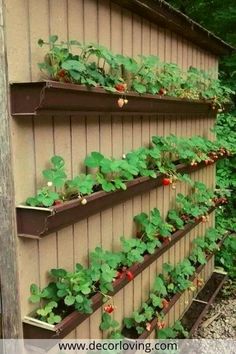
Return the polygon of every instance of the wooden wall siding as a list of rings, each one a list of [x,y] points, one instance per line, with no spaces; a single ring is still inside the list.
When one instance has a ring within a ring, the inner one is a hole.
[[[218,62],[216,57],[176,35],[134,15],[107,0],[14,0],[6,0],[6,25],[8,48],[8,68],[10,81],[32,81],[40,79],[41,75],[36,64],[42,60],[45,49],[38,48],[37,43],[38,38],[47,39],[50,34],[57,34],[64,40],[75,38],[81,41],[93,41],[107,46],[115,52],[135,56],[139,54],[153,54],[168,62],[175,62],[186,70],[190,65],[207,70],[217,67]],[[66,160],[69,177],[85,170],[81,162],[90,151],[98,150],[109,156],[120,157],[125,153],[142,145],[148,145],[153,134],[166,135],[171,133],[186,136],[197,134],[212,137],[209,128],[213,126],[213,120],[202,116],[194,119],[177,116],[169,120],[162,116],[154,117],[130,117],[106,116],[101,115],[88,118],[84,116],[58,117],[39,117],[20,121],[12,120],[13,150],[16,199],[18,204],[34,193],[42,182],[41,171],[48,166],[48,160],[54,154],[61,154]],[[187,186],[179,183],[175,191],[168,187],[157,189],[97,214],[38,241],[19,239],[19,268],[22,317],[34,309],[27,301],[30,283],[35,283],[44,286],[48,280],[47,270],[54,267],[65,267],[71,270],[77,262],[87,265],[89,251],[100,245],[107,249],[119,250],[119,236],[131,237],[135,231],[132,217],[142,211],[149,212],[152,207],[158,207],[164,216],[173,203],[177,192],[187,193]],[[163,263],[170,261],[176,263],[188,255],[191,242],[196,236],[204,233],[206,226],[202,224],[167,252],[115,296],[113,300],[118,309],[113,316],[120,321],[135,309],[147,298],[153,279],[161,271]],[[102,334],[98,329],[101,318],[101,310],[100,309],[68,336],[79,338],[101,338]],[[214,186],[213,167],[209,167],[191,175],[194,179],[203,181],[210,186]],[[186,292],[167,318],[170,323],[183,312],[190,295]]]

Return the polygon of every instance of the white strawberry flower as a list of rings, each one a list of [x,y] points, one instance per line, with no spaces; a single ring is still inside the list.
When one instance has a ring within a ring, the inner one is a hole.
[[[47,185],[48,187],[52,187],[53,186],[53,182],[49,181],[48,180]]]

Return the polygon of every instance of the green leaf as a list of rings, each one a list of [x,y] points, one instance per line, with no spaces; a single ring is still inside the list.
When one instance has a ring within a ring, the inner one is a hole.
[[[49,38],[49,42],[53,44],[58,40],[58,36],[56,35],[51,35]]]
[[[133,81],[132,87],[134,90],[135,91],[141,94],[146,93],[146,86],[136,81]]]
[[[35,284],[31,284],[30,289],[31,294],[34,295],[38,295],[40,292],[39,287]]]
[[[104,156],[98,152],[93,152],[88,156],[87,156],[84,162],[87,167],[94,168],[99,167],[99,166],[101,162],[104,158]]]
[[[155,293],[156,293],[162,296],[166,296],[167,294],[167,290],[165,284],[163,280],[159,275],[155,280],[153,289]]]
[[[57,278],[62,278],[66,277],[67,273],[67,271],[63,269],[59,268],[57,269],[51,269],[51,272],[50,270],[51,275]]]
[[[75,297],[71,295],[67,295],[64,300],[64,303],[68,306],[72,306],[75,302],[76,298]]]
[[[64,298],[68,293],[69,292],[65,289],[61,289],[57,291],[57,296],[60,298]]]
[[[134,325],[134,319],[132,318],[124,318],[124,325],[127,326],[125,327],[129,329],[133,327]]]
[[[158,296],[157,296],[154,294],[150,294],[150,297],[152,301],[152,305],[155,307],[163,308],[162,307],[162,299]]]
[[[75,74],[77,71],[77,73],[81,73],[85,71],[86,69],[86,67],[83,62],[81,62],[77,60],[68,60],[62,63],[62,68],[70,72]]]
[[[84,299],[85,298],[81,295],[79,294],[75,297],[75,301],[80,304],[83,303]]]
[[[29,301],[33,303],[38,303],[42,300],[41,299],[40,295],[34,294],[29,297]]]
[[[60,169],[64,167],[65,163],[65,161],[62,157],[58,155],[54,155],[51,159],[51,163],[53,164],[56,169]]]

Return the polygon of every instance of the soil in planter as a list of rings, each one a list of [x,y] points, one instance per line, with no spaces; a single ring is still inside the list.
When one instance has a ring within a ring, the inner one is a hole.
[[[139,335],[137,332],[135,328],[133,328],[127,329],[129,328],[124,327],[122,331],[122,334],[125,338],[136,339],[140,336]]]
[[[213,273],[212,277],[209,280],[204,287],[200,292],[197,297],[197,299],[203,301],[208,302],[216,289],[217,289],[225,275],[217,273]]]
[[[191,331],[194,326],[195,326],[196,322],[204,309],[206,305],[206,304],[201,303],[194,301],[193,302],[190,307],[184,315],[181,321],[182,324],[186,331],[187,330],[189,332]]]

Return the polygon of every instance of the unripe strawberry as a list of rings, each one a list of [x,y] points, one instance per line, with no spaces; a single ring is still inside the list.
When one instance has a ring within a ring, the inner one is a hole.
[[[119,98],[117,102],[119,107],[122,108],[124,105],[124,99],[123,98]]]
[[[60,200],[56,200],[54,203],[55,206],[63,204],[62,203],[62,201]]]
[[[82,206],[83,205],[86,205],[87,203],[87,199],[83,198],[81,201]]]
[[[124,104],[128,104],[128,99],[124,99]]]
[[[189,289],[192,293],[193,292],[196,290],[196,287],[192,285],[192,286],[189,287]]]
[[[157,328],[159,329],[163,329],[165,326],[165,322],[163,321],[158,321],[157,324]]]
[[[204,280],[201,278],[197,278],[197,279],[196,283],[197,287],[201,287],[204,283]]]
[[[165,95],[166,95],[167,91],[163,88],[161,88],[158,93],[160,94],[158,95],[162,95],[160,96]]]
[[[149,332],[151,329],[151,323],[147,322],[146,325],[146,330]]]
[[[202,215],[204,216],[201,217],[203,223],[204,221],[204,224],[207,220],[206,216]]]

